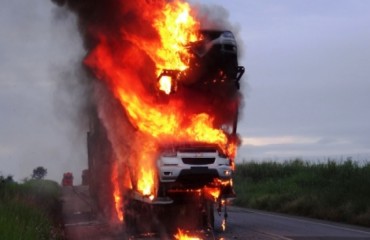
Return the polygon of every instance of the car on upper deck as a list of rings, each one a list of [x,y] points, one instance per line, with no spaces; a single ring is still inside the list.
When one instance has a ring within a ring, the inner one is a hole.
[[[237,90],[240,88],[240,80],[245,71],[244,67],[238,65],[238,49],[235,37],[231,31],[227,30],[214,30],[204,29],[199,32],[201,40],[190,43],[186,46],[190,54],[189,67],[182,71],[174,69],[164,69],[157,79],[160,81],[162,77],[172,77],[172,88],[171,93],[176,92],[179,86],[183,85],[188,86],[206,89],[212,86],[219,86],[221,87],[230,86]]]

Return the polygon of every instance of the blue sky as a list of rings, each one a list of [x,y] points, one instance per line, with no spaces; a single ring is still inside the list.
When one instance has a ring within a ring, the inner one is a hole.
[[[248,69],[242,84],[246,101],[239,127],[239,132],[244,140],[237,160],[264,159],[283,159],[296,157],[311,158],[350,156],[361,159],[370,156],[370,43],[370,0],[279,0],[240,1],[202,0],[192,0],[209,6],[216,4],[224,7],[212,8],[212,12],[224,17],[228,15],[233,30],[241,40],[238,45],[243,49],[240,62]],[[83,95],[75,85],[67,86],[74,94],[66,94],[66,86],[59,83],[65,78],[78,78],[73,69],[64,72],[68,67],[77,64],[83,53],[73,16],[60,14],[56,15],[55,6],[50,2],[42,0],[25,1],[21,0],[4,0],[0,13],[0,174],[10,174],[19,179],[29,176],[34,168],[41,165],[48,169],[49,177],[59,181],[63,172],[72,170],[78,180],[82,169],[86,167],[86,157],[85,128],[75,124],[80,115],[75,109],[79,109],[75,96]]]

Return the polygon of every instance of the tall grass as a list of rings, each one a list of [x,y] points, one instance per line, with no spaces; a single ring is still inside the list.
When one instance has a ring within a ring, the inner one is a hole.
[[[20,202],[15,201],[13,202],[8,202],[0,206],[0,239],[36,239],[34,240],[43,239],[49,239],[51,224],[47,217],[38,209],[30,207]]]
[[[0,239],[14,240],[31,239],[37,240],[62,239],[62,230],[59,225],[58,227],[60,214],[60,202],[59,200],[60,188],[56,182],[44,180],[32,180],[23,184],[13,183],[4,183],[0,184]]]
[[[243,164],[236,166],[235,183],[235,189],[237,193],[236,205],[253,208],[305,216],[362,225],[370,227],[370,164],[360,166],[356,163],[350,160],[344,162],[338,163],[334,161],[329,161],[325,163],[315,163],[305,162],[301,160],[296,160],[282,163],[270,162],[257,163],[253,162]]]

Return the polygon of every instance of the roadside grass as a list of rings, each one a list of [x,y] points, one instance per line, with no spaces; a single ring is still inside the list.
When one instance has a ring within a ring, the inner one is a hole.
[[[342,222],[370,227],[370,162],[361,166],[349,159],[339,163],[330,159],[325,163],[311,163],[297,159],[292,161],[287,161],[283,163],[271,162],[250,162],[237,165],[234,180],[235,190],[237,194],[236,205],[251,208],[304,216],[321,219]]]
[[[14,240],[33,239],[38,240],[63,239],[63,232],[60,223],[60,216],[61,204],[59,198],[60,190],[60,186],[55,182],[47,180],[31,180],[21,184],[12,182],[0,184],[0,239]]]

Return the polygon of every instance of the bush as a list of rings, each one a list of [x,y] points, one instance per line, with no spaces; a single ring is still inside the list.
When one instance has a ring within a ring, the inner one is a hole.
[[[1,204],[0,209],[0,239],[9,239],[7,240],[16,239],[31,239],[39,240],[46,239],[44,240],[50,239],[49,237],[51,226],[50,222],[43,212],[36,208],[29,207],[21,202],[15,201],[9,201]]]
[[[61,211],[61,204],[59,200],[60,188],[56,182],[45,180],[32,180],[22,184],[15,183],[13,182],[0,184],[0,239],[5,239],[10,240],[15,239],[19,240],[24,239],[33,239],[37,240],[48,239],[62,239],[63,237],[60,221]]]
[[[234,182],[237,195],[236,205],[247,207],[306,216],[370,226],[369,222],[366,218],[370,208],[370,191],[367,190],[370,183],[370,163],[360,167],[357,163],[350,160],[340,163],[330,160],[326,163],[318,163],[314,164],[297,159],[295,160],[282,163],[270,162],[257,163],[253,162],[237,165]]]

